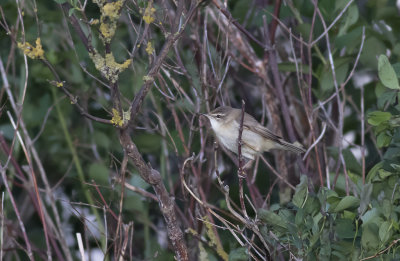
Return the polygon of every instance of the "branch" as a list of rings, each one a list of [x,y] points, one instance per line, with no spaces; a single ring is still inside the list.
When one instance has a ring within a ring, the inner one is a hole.
[[[163,46],[159,54],[154,61],[147,75],[147,79],[137,95],[135,97],[131,104],[130,108],[131,112],[130,122],[133,122],[139,111],[143,103],[144,99],[148,93],[153,83],[154,78],[158,73],[168,53],[177,40],[180,38],[187,24],[190,20],[193,15],[195,10],[196,10],[198,5],[197,4],[191,8],[187,16],[186,21],[182,24],[180,28],[176,29],[175,33],[170,34]],[[179,24],[175,26],[179,27]]]
[[[163,183],[160,173],[156,170],[152,168],[150,164],[146,164],[138,150],[129,135],[128,129],[120,130],[120,142],[129,158],[130,158],[143,180],[152,186],[156,194],[160,207],[162,213],[164,217],[167,227],[168,236],[171,241],[174,250],[177,256],[177,260],[188,260],[188,253],[186,245],[184,241],[183,234],[178,225],[177,218],[174,210],[175,204],[173,199],[169,195]]]
[[[242,108],[240,124],[238,136],[238,161],[239,169],[238,167],[239,187],[239,197],[242,210],[243,214],[247,220],[249,218],[248,217],[244,201],[243,192],[243,179],[245,178],[245,174],[243,166],[242,147],[243,143],[242,138],[243,129],[243,125],[245,110],[245,103],[243,99],[242,102]]]

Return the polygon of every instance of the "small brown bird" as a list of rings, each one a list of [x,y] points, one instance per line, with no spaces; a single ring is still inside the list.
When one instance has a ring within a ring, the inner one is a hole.
[[[272,149],[276,149],[287,150],[298,154],[306,152],[302,145],[296,142],[292,144],[286,141],[281,137],[276,135],[260,124],[257,120],[247,113],[244,113],[242,140],[242,156],[249,160],[254,160],[256,155]],[[241,110],[227,106],[223,106],[215,109],[208,114],[203,114],[210,120],[211,126],[219,141],[225,148],[237,154],[238,152],[238,140],[240,124],[242,114]]]

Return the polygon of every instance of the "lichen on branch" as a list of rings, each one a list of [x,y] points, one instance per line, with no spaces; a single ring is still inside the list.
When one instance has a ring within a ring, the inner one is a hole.
[[[41,40],[42,39],[38,38],[36,40],[36,47],[32,46],[31,44],[27,42],[23,43],[18,42],[17,44],[19,49],[21,49],[25,55],[26,55],[32,59],[44,59],[44,50],[42,49]]]
[[[149,2],[147,7],[146,8],[144,12],[143,19],[144,20],[146,24],[150,24],[150,23],[154,22],[155,19],[154,14],[156,10],[152,5],[152,2]]]
[[[132,61],[131,59],[127,59],[125,62],[121,63],[122,64],[116,62],[113,54],[111,53],[107,53],[104,58],[102,55],[101,55],[95,50],[94,49],[94,53],[90,53],[90,57],[92,60],[97,70],[101,72],[104,77],[113,83],[117,82],[119,74],[129,67]]]
[[[110,43],[115,33],[117,26],[117,22],[121,14],[121,9],[124,3],[124,0],[120,0],[113,2],[107,3],[106,1],[102,0],[98,0],[96,1],[95,1],[99,7],[101,12],[100,23],[100,34],[103,41],[106,44]]]
[[[119,127],[123,127],[126,123],[128,123],[130,119],[130,110],[126,111],[127,112],[123,111],[122,114],[122,118],[118,110],[114,108],[112,108],[112,112],[113,116],[111,120],[109,121],[114,125]]]
[[[147,44],[146,49],[145,49],[148,54],[151,55],[154,51],[154,47],[153,47],[151,42],[149,41]]]

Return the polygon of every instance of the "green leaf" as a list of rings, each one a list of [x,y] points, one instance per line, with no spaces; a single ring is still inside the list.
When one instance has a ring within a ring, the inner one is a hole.
[[[379,237],[382,243],[385,243],[391,236],[391,232],[390,230],[391,226],[390,222],[386,221],[384,222],[383,222],[379,228]]]
[[[383,180],[392,175],[393,175],[393,173],[388,171],[384,169],[380,169],[379,171],[378,169],[378,172],[380,180]]]
[[[336,220],[336,222],[335,231],[338,237],[343,238],[354,238],[355,234],[355,226],[353,225],[353,221],[349,219],[344,219],[340,218]]]
[[[365,225],[369,223],[379,223],[381,219],[380,215],[380,211],[376,208],[371,208],[373,209],[368,210],[365,214],[361,216],[361,220],[363,221],[363,225]]]
[[[327,211],[330,213],[336,212],[335,211],[335,209],[340,201],[340,198],[338,197],[331,197],[327,199],[328,204],[329,202],[329,207]]]
[[[362,28],[359,27],[355,28],[355,29],[343,34],[344,35],[338,35],[335,39],[335,47],[339,49],[346,48],[346,53],[350,54],[355,48],[359,48],[361,35],[362,35]]]
[[[350,58],[340,58],[336,59],[334,63],[335,67],[335,70],[336,80],[339,87],[341,83],[343,83],[346,78],[349,67]],[[332,74],[332,72],[330,64],[329,64],[324,67],[319,79],[320,83],[321,89],[324,93],[332,91],[334,88],[334,82]]]
[[[371,183],[367,183],[363,185],[362,184],[360,196],[361,201],[360,202],[360,214],[363,214],[368,208],[369,203],[370,205],[372,191],[373,187]]]
[[[357,22],[357,21],[359,17],[359,13],[357,5],[352,5],[348,8],[346,17],[344,21],[343,26],[340,27],[339,34],[337,35],[342,35],[347,31],[350,26]]]
[[[94,140],[94,142],[97,146],[102,148],[109,149],[109,148],[111,141],[110,142],[111,137],[110,136],[105,134],[106,133],[99,131],[101,130],[98,130],[94,132],[92,136]]]
[[[137,175],[132,175],[130,179],[128,180],[127,180],[130,185],[143,189],[146,189],[150,187],[150,185],[143,180],[139,175],[140,174],[135,174]]]
[[[321,208],[321,206],[318,199],[315,197],[308,197],[305,204],[304,205],[304,209],[307,214],[311,214],[312,216],[319,212]]]
[[[377,175],[379,170],[383,167],[383,161],[378,163],[373,167],[372,168],[367,175],[366,181],[369,182],[373,181],[376,176]]]
[[[308,194],[308,187],[307,176],[303,175],[301,177],[301,181],[296,187],[296,191],[293,197],[292,202],[293,204],[299,208],[302,208],[306,198]]]
[[[89,168],[89,177],[94,180],[97,184],[108,185],[109,185],[109,169],[104,165],[100,163],[92,163]]]
[[[373,223],[368,223],[370,224],[365,224],[361,227],[363,228],[362,231],[361,243],[363,247],[367,250],[376,250],[376,249],[379,245],[378,230],[379,230],[377,225]]]
[[[360,61],[361,63],[369,68],[373,69],[377,69],[378,65],[376,61],[376,57],[381,54],[385,52],[387,48],[383,40],[381,37],[373,35],[373,32],[366,30],[366,34],[371,33],[371,35],[365,39],[364,46],[363,50],[361,54]]]
[[[353,196],[345,196],[347,197],[342,198],[334,210],[334,212],[338,212],[342,211],[346,209],[354,208],[358,207],[360,203],[360,199],[357,198]]]
[[[400,78],[400,63],[394,63],[396,64],[392,64],[392,66],[396,74],[397,78]]]
[[[284,231],[287,230],[287,226],[285,221],[282,217],[275,213],[271,211],[263,209],[260,209],[258,213],[259,216],[261,220],[265,222],[267,225],[271,225],[280,230],[280,231]]]
[[[378,134],[377,139],[377,144],[378,148],[381,148],[389,146],[392,138],[393,137],[389,136],[386,132],[382,132]]]
[[[393,116],[389,121],[389,125],[393,128],[399,127],[400,125],[400,117],[397,115]]]
[[[382,212],[384,216],[388,219],[390,218],[392,212],[392,208],[393,206],[390,200],[388,199],[384,199],[381,205],[382,207]]]
[[[279,71],[288,72],[295,72],[297,71],[296,66],[296,64],[291,62],[283,62],[278,64],[278,69]],[[298,64],[298,69],[300,72],[301,73],[309,73],[309,66],[305,64]]]
[[[391,113],[387,112],[379,111],[374,111],[368,114],[368,123],[373,126],[377,126],[386,121],[390,120],[391,116],[392,116]]]
[[[68,14],[69,17],[73,15],[75,12],[75,8],[70,8]]]
[[[386,55],[380,55],[378,61],[378,74],[381,81],[385,86],[391,89],[400,89],[400,88],[397,76],[395,71],[388,59]]]
[[[362,170],[362,168],[356,158],[351,151],[352,150],[346,149],[345,148],[342,152],[346,163],[346,167],[353,172],[360,174],[361,174]]]
[[[303,209],[301,207],[297,212],[295,218],[295,222],[296,226],[300,227],[303,223],[305,218],[305,214]]]
[[[59,4],[63,4],[67,2],[67,0],[52,0],[55,2]]]
[[[125,210],[134,211],[136,212],[134,213],[141,215],[146,216],[146,212],[147,212],[146,208],[147,204],[145,204],[146,201],[139,195],[134,192],[130,191],[127,191],[126,196],[123,203],[123,207]]]
[[[246,0],[238,0],[240,1],[235,1],[235,3],[234,7],[232,11],[232,15],[239,23],[243,23],[244,20],[250,8],[250,2]]]
[[[229,254],[229,261],[244,261],[248,260],[249,256],[248,249],[244,247],[240,248],[239,248],[232,250]]]
[[[381,94],[382,95],[377,95],[377,104],[379,109],[384,109],[387,103],[391,105],[395,103],[396,99],[396,95],[397,91],[391,90],[388,89],[381,84],[380,83],[377,85],[380,85],[388,91],[386,91]]]

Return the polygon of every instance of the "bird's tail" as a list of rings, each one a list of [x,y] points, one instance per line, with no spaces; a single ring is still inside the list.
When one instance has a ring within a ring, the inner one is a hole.
[[[290,143],[283,140],[280,140],[280,144],[282,147],[282,149],[287,150],[293,152],[297,154],[300,154],[306,152],[306,149],[304,149],[303,145],[302,145],[298,142]]]

